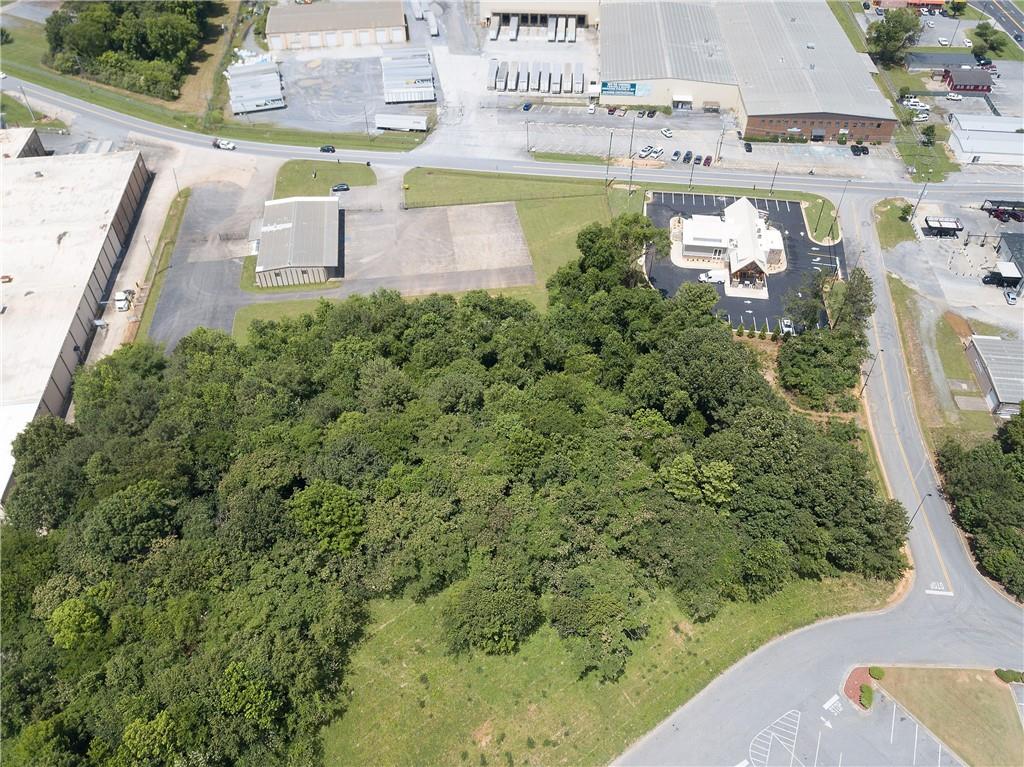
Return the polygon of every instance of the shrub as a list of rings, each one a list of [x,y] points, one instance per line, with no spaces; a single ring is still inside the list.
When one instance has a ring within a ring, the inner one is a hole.
[[[773,330],[770,339],[773,342],[778,342],[779,340],[779,333],[777,330]]]
[[[526,745],[528,749],[534,749],[536,745],[536,743],[532,737],[533,736],[528,736],[527,740],[526,741]]]
[[[856,397],[848,393],[841,393],[835,399],[835,409],[841,412],[855,412],[858,408],[858,401]]]
[[[764,340],[766,339],[767,335],[766,330],[762,328],[758,335],[759,339]]]
[[[904,85],[899,88],[899,97],[901,100],[910,94],[911,90],[909,86]]]
[[[747,337],[750,338],[754,338],[755,336],[755,331],[752,326],[752,328],[747,331]]]
[[[869,669],[869,674],[873,680],[883,680],[885,673],[883,668],[878,666],[870,666]]]
[[[1003,682],[1008,683],[1020,682],[1024,681],[1024,672],[1008,669],[996,669],[995,672],[996,676]]]
[[[869,709],[873,703],[873,689],[870,684],[862,684],[860,687],[860,696],[859,701],[861,706],[865,709]]]
[[[910,203],[906,203],[900,207],[900,211],[899,218],[901,221],[908,222],[910,218],[913,211],[913,207]]]
[[[10,33],[6,28],[0,27],[0,45],[8,44],[12,42],[12,37]]]

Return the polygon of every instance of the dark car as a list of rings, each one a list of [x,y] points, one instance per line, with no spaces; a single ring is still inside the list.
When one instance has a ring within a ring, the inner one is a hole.
[[[690,162],[693,157],[693,153],[690,151],[686,151],[681,161],[685,164],[691,163]]]
[[[681,154],[680,150],[675,150],[672,154],[670,159],[674,162],[679,160],[681,156]]]
[[[350,186],[346,183],[342,182],[343,183],[338,183],[332,186],[331,189],[332,192],[341,192],[350,190]]]
[[[875,11],[876,15],[880,16],[884,16],[884,10],[881,8],[876,8]]]
[[[700,165],[703,159],[703,155],[698,154],[694,156],[693,160],[693,164],[696,165]]]
[[[994,218],[1001,222],[1005,223],[1009,221],[1010,219],[1009,213],[1007,211],[999,210],[990,211],[990,215]]]
[[[337,151],[333,145],[322,145],[319,150],[322,153],[334,153]]]
[[[1024,36],[1020,33],[1016,33],[1013,37],[1014,40],[1019,43],[1024,41]]]
[[[861,155],[866,156],[870,154],[869,149],[867,146],[860,146],[860,151]]]
[[[747,154],[752,152],[752,146],[750,142],[744,142],[744,150]]]
[[[607,109],[607,114],[610,115],[614,115],[616,111],[616,107],[611,107]]]
[[[712,159],[713,159],[711,155],[709,155],[704,158],[703,166],[710,166],[712,163]]]
[[[526,102],[528,103],[524,103],[522,107],[522,111],[527,112],[529,112],[532,108],[533,104],[530,102]]]
[[[1018,222],[1024,222],[1024,212],[1013,210],[1015,211],[1007,211],[1010,218]]]
[[[864,10],[870,10],[871,6],[870,2],[864,2],[863,1],[862,6]]]
[[[647,118],[654,118],[656,114],[656,110],[649,110],[646,115]]]
[[[851,152],[854,156],[861,156],[861,147],[855,144],[850,146]]]

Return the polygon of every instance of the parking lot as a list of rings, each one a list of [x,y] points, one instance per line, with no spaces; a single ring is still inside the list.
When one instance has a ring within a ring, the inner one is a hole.
[[[741,325],[759,330],[765,328],[770,331],[779,327],[779,320],[786,315],[786,301],[788,296],[801,290],[812,276],[819,273],[834,273],[837,267],[844,276],[847,272],[842,243],[827,247],[819,245],[808,238],[800,202],[761,198],[748,198],[759,210],[767,211],[769,223],[782,232],[788,266],[784,272],[768,277],[768,299],[739,298],[726,296],[722,285],[714,285],[720,297],[716,307],[734,327]],[[653,192],[645,212],[655,225],[668,229],[671,218],[677,215],[717,215],[737,197],[684,193]],[[650,276],[653,285],[667,295],[673,296],[684,282],[697,282],[702,269],[685,269],[676,266],[667,258],[653,264]]]

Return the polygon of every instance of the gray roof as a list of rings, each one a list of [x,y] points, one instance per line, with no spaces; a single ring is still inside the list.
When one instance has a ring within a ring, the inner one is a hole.
[[[343,0],[339,2],[320,2],[307,5],[284,4],[271,6],[265,31],[267,35],[286,33],[365,29],[404,26],[405,22],[401,0],[374,0],[370,2],[355,0]]]
[[[289,267],[337,267],[339,263],[339,205],[337,197],[292,197],[265,202],[256,271],[260,272]]]
[[[949,70],[953,83],[957,85],[974,85],[991,86],[993,81],[989,72],[985,70],[976,68],[966,70],[955,68]]]
[[[895,119],[891,106],[872,80],[865,66],[825,2],[772,2],[761,0],[710,2],[703,0],[679,2],[606,2],[602,7],[601,40],[602,80],[680,79],[737,84],[748,115],[824,113]]]
[[[982,336],[974,335],[971,339],[993,383],[998,400],[1002,403],[1018,403],[1024,400],[1024,339],[1005,339],[994,336]]]
[[[708,3],[604,2],[600,31],[601,59],[601,75],[603,80],[675,79],[735,84],[736,80],[725,51],[717,17]]]

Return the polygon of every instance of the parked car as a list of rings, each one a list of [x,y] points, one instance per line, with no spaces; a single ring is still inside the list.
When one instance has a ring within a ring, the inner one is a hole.
[[[862,148],[858,145],[854,144],[850,146],[851,152],[854,156],[861,156],[861,150]]]
[[[945,96],[946,100],[953,101],[960,101],[964,98],[961,94],[954,92],[950,92]]]
[[[965,37],[964,39],[963,37],[963,46],[968,48],[972,47],[973,43],[972,42],[969,38]]]
[[[616,114],[616,109],[615,107],[611,107],[607,109],[607,114],[611,116]]]
[[[702,155],[698,154],[693,157],[693,164],[695,165],[699,165],[702,163],[703,157]]]
[[[533,105],[531,102],[525,102],[522,107],[522,111],[527,112],[528,112],[532,109]]]
[[[596,110],[596,104],[590,103],[587,108],[587,113],[590,114],[595,114]]]
[[[938,37],[938,44],[941,46],[949,46],[950,44],[950,40],[946,38],[942,37]]]
[[[875,8],[875,11],[876,15],[880,16],[884,16],[884,10],[881,8]]]
[[[1016,305],[1018,301],[1015,288],[1008,288],[1004,290],[1004,296],[1005,300],[1008,305],[1012,306]]]
[[[744,151],[747,153],[752,153],[752,144],[749,142],[744,142]]]
[[[664,153],[664,149],[661,147],[657,147],[651,154],[651,159],[659,159]]]
[[[869,147],[864,145],[861,145],[861,154],[865,156],[866,156],[870,154]]]
[[[913,118],[913,122],[917,123],[921,123],[926,122],[930,119],[930,113],[926,112],[918,112]]]
[[[935,26],[935,22],[931,20],[927,20],[926,24],[928,28],[934,28]]]
[[[871,10],[871,3],[866,1],[862,3],[862,6],[864,10]]]
[[[625,116],[626,114],[626,110],[622,108],[620,108],[615,112],[616,116],[621,117]]]
[[[713,284],[717,283],[724,284],[728,276],[728,270],[724,269],[719,269],[717,270],[712,270],[698,274],[698,281],[704,283]]]
[[[323,145],[318,149],[322,153],[334,153],[337,151],[333,145]]]
[[[1017,33],[1013,35],[1013,39],[1017,42],[1019,43],[1024,42],[1024,37],[1021,33]]]
[[[979,65],[984,67],[989,66],[993,64],[992,60],[984,56],[985,55],[975,54],[976,61]]]
[[[990,216],[1001,222],[1005,223],[1010,220],[1009,212],[1001,210],[991,210],[989,212]]]
[[[663,128],[660,132],[663,137],[671,139],[673,137],[673,133],[671,129],[667,128]]]
[[[683,156],[682,160],[684,164],[688,164],[693,157],[693,153],[691,151],[687,150]]]
[[[713,158],[710,154],[704,158],[703,165],[706,167],[711,165],[712,163]]]
[[[351,190],[349,184],[342,182],[336,184],[331,187],[331,192],[335,192],[334,193],[347,191]]]
[[[675,150],[672,154],[670,159],[674,162],[678,161],[682,155],[681,151],[679,150]]]
[[[213,147],[217,149],[234,151],[236,149],[236,145],[232,141],[216,138],[213,141]]]
[[[794,326],[792,320],[789,318],[784,317],[779,320],[780,331],[782,335],[794,335]]]
[[[1024,222],[1024,212],[1015,210],[1011,211],[1007,211],[1010,218],[1018,222]]]
[[[654,147],[651,145],[646,145],[639,151],[638,156],[640,159],[644,159],[650,156],[654,151]]]
[[[656,110],[648,110],[646,114],[647,118],[654,118],[656,114]]]

